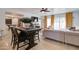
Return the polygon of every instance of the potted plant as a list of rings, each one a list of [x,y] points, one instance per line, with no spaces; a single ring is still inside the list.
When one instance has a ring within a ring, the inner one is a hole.
[[[22,18],[19,20],[23,22],[23,27],[28,28],[29,28],[32,21],[30,18]]]

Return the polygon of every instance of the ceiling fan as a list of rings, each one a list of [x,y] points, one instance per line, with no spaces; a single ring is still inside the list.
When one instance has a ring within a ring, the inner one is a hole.
[[[49,8],[43,8],[39,11],[42,12],[51,12],[47,9]]]

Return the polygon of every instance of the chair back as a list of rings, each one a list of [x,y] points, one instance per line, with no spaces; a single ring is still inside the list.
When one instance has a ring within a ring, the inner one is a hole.
[[[18,33],[16,28],[12,27],[11,26],[11,30],[12,34],[17,41],[18,39]]]

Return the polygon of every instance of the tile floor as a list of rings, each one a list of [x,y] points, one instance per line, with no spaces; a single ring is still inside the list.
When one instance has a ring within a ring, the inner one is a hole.
[[[37,39],[36,43],[37,41],[38,45],[37,45],[31,49],[29,50],[79,50],[79,48],[74,46],[69,45],[58,42],[48,39],[43,39],[42,35],[40,38],[40,43]],[[1,39],[0,40],[0,50],[12,50],[12,46],[10,45],[11,39],[11,34],[9,30],[7,34],[7,35]],[[24,49],[28,46],[25,46],[20,49],[21,50],[26,50]],[[15,48],[15,50],[16,50],[16,49]]]

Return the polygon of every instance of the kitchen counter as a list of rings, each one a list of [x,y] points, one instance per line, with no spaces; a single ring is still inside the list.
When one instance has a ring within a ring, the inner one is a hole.
[[[79,46],[79,31],[75,31],[67,30],[44,30],[43,34],[45,38],[49,38],[55,40],[63,42],[74,45]]]

